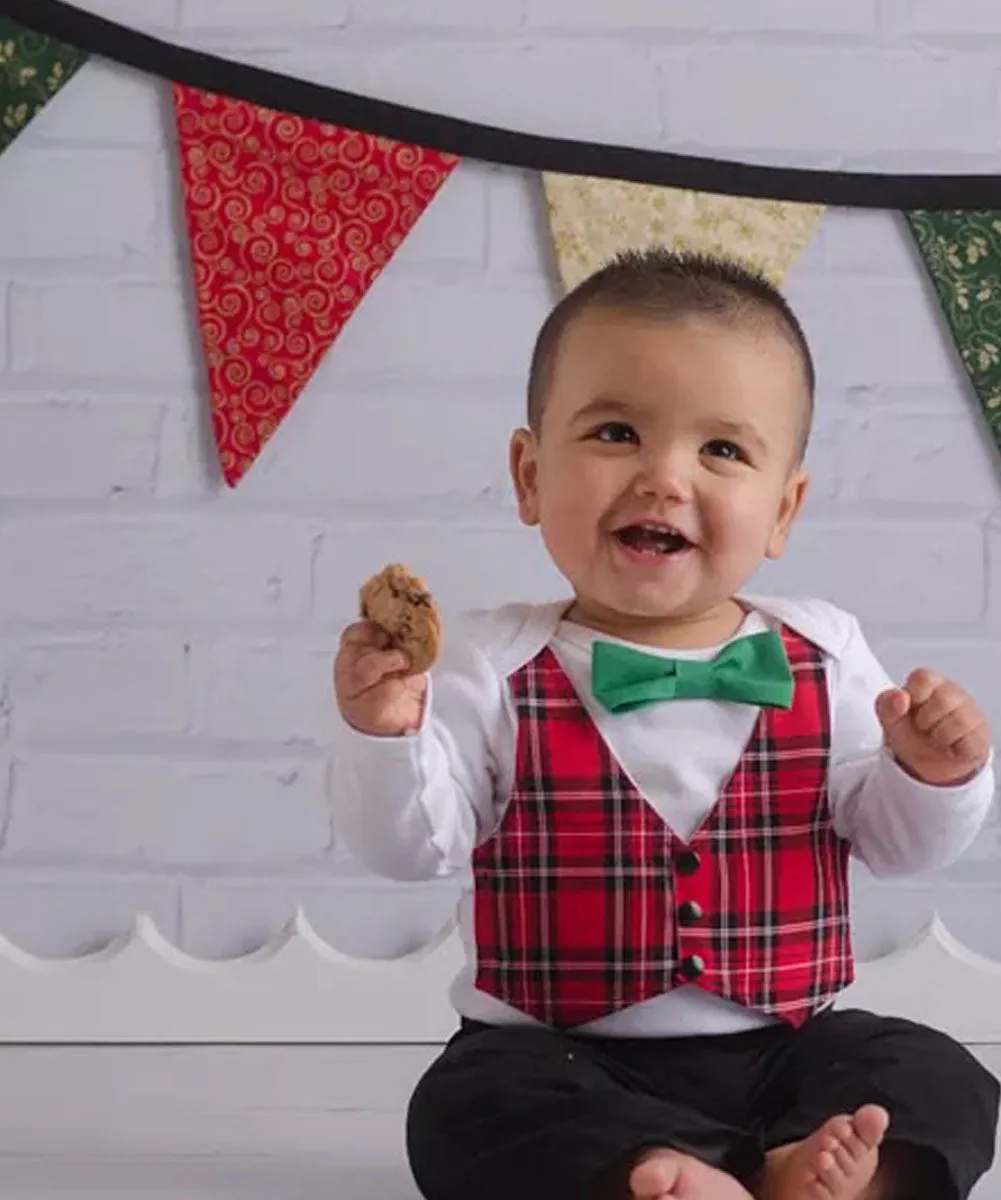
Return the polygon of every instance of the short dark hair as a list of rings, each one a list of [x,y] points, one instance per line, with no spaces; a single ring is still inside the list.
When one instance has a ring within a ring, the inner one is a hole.
[[[538,434],[561,339],[569,325],[586,310],[598,308],[661,316],[668,320],[702,315],[734,326],[769,321],[792,342],[801,357],[809,396],[798,453],[800,460],[805,451],[812,420],[816,373],[811,351],[801,325],[781,291],[764,276],[736,260],[720,256],[655,248],[621,253],[566,294],[548,315],[537,337],[531,361],[528,386],[528,424]]]

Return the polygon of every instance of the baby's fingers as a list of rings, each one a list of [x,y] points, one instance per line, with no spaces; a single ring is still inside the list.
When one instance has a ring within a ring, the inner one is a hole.
[[[373,622],[365,620],[360,620],[348,626],[342,631],[340,642],[342,647],[365,647],[385,649],[390,645],[390,637],[382,627]]]
[[[349,657],[339,665],[340,682],[345,695],[349,698],[355,698],[376,685],[386,678],[407,670],[409,666],[409,660],[406,654],[398,650],[371,650],[363,649],[360,653]]]

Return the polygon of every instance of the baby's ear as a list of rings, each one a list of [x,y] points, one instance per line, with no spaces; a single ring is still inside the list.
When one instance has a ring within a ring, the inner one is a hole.
[[[509,459],[511,476],[517,500],[519,516],[523,523],[530,526],[538,524],[537,476],[538,470],[537,441],[535,435],[530,429],[517,429],[511,439]]]
[[[766,557],[770,559],[778,559],[785,553],[791,529],[803,506],[809,488],[809,477],[805,469],[800,468],[791,476],[785,487],[774,527],[766,547]]]

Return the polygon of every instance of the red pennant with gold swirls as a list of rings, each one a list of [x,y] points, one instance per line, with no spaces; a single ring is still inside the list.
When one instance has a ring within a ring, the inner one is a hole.
[[[183,85],[173,85],[186,209],[202,337],[209,379],[214,432],[223,477],[235,487],[294,404],[346,322],[459,161],[455,157],[209,93]]]

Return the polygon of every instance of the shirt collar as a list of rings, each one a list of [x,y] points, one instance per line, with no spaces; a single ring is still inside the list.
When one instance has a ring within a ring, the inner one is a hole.
[[[847,612],[824,600],[777,597],[741,593],[738,598],[768,626],[787,625],[832,658],[839,659],[850,637],[853,619]],[[517,618],[512,634],[491,658],[501,677],[508,677],[534,658],[557,634],[571,601],[564,599],[538,604],[521,604],[510,607]],[[575,625],[574,629],[590,636],[592,632]]]

